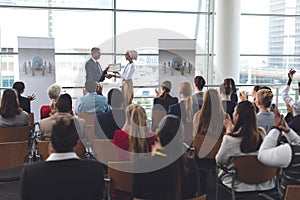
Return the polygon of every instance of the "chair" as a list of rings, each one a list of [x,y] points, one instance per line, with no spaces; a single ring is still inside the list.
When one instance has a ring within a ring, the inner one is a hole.
[[[223,186],[227,191],[231,190],[231,195],[233,200],[236,198],[235,184],[235,180],[249,184],[259,184],[265,182],[274,178],[277,172],[277,168],[267,166],[263,164],[257,159],[257,155],[251,155],[249,156],[239,156],[235,158],[234,163],[234,167],[230,168],[227,168],[223,166],[218,164],[217,166],[224,171],[223,175],[219,176],[217,186],[216,192],[217,198],[218,200],[218,192],[219,186]],[[225,174],[229,174],[232,175],[232,179],[231,188],[228,188],[222,184],[221,179]],[[257,195],[263,192],[261,191],[253,191],[250,193],[257,193]],[[247,195],[247,192],[241,192],[240,195]]]
[[[194,139],[193,146],[197,149],[197,153],[200,152],[199,157],[200,158],[215,159],[215,157],[218,152],[222,142],[222,138],[217,140],[217,139],[207,135],[197,135]]]
[[[21,165],[27,162],[28,155],[29,151],[28,146],[28,142],[26,141],[17,141],[15,142],[1,142],[0,145],[0,160],[1,160],[0,164],[0,168],[1,170],[4,169],[13,168]]]
[[[91,142],[93,142],[95,138],[94,131],[94,122],[96,115],[96,113],[91,113],[83,112],[78,114],[78,117],[84,119],[85,121],[85,131],[91,144],[93,143]]]
[[[152,109],[152,122],[151,127],[152,131],[155,131],[157,129],[160,122],[165,115],[167,115],[167,113],[163,107],[161,105],[161,109],[160,107],[157,106],[159,105],[154,105]]]
[[[117,159],[117,148],[112,142],[112,140],[106,139],[95,139],[93,143],[93,152],[95,153],[95,157],[101,162],[106,165],[108,165],[108,162],[111,161],[116,161]]]
[[[12,127],[0,128],[0,142],[6,142],[23,141],[28,141],[29,138],[31,133],[32,127],[30,126],[21,126],[19,127]]]
[[[50,140],[41,140],[37,139],[36,142],[37,140],[37,146],[38,156],[39,154],[42,160],[46,160],[49,156],[50,155],[48,150],[48,146],[50,142]],[[79,145],[75,148],[75,152],[77,155],[77,156],[82,158],[85,154],[85,148],[81,141],[80,141]]]
[[[300,185],[289,185],[286,190],[286,191],[285,195],[284,200],[292,200],[299,199],[300,195]]]
[[[132,184],[133,174],[131,173],[132,169],[132,163],[129,161],[115,161],[111,162],[108,162],[108,178],[110,182],[110,184],[114,186],[116,188],[115,189],[127,192],[132,192]]]
[[[190,200],[206,200],[206,195],[205,194],[197,197],[195,197],[191,199],[187,199]],[[144,200],[146,199],[137,198],[133,198],[133,200]]]
[[[30,113],[28,114],[29,118],[29,125],[31,128],[34,124],[34,113]]]

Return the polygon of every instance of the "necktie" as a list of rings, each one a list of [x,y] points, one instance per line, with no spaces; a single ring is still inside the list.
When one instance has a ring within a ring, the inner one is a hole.
[[[102,74],[102,70],[100,65],[98,61],[96,61],[96,64],[98,68],[100,74],[101,72]]]

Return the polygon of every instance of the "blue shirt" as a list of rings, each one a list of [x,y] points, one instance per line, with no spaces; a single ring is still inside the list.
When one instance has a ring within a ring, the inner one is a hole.
[[[78,115],[78,113],[82,112],[86,112],[90,113],[94,112],[98,113],[98,112],[102,113],[106,112],[111,111],[111,107],[107,104],[107,98],[103,96],[99,95],[95,92],[91,93],[89,93],[84,96],[81,97],[77,100],[75,108],[75,114]]]

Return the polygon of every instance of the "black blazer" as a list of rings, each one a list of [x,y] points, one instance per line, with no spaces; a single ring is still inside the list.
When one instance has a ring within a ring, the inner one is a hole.
[[[97,113],[94,124],[94,131],[96,138],[101,139],[113,139],[115,130],[121,130],[125,122],[125,111],[122,109],[117,109],[113,108],[112,111],[107,112],[103,113]]]
[[[169,106],[174,104],[178,103],[178,98],[176,97],[172,97],[172,96],[168,94],[167,93],[165,98],[161,97],[155,98],[154,99],[153,105],[158,104],[162,106],[165,110],[167,112],[168,112]]]
[[[21,108],[28,113],[31,113],[31,105],[30,101],[31,102],[29,98],[21,96],[18,96],[18,98],[20,105]]]
[[[169,109],[168,114],[172,114],[177,116],[181,119],[182,119],[183,122],[185,122],[186,116],[186,112],[184,103],[185,101],[183,100],[178,103],[173,105],[170,105]],[[193,101],[193,114],[195,114],[199,109],[199,105],[197,103]]]
[[[26,166],[21,177],[21,200],[41,200],[39,199],[47,200],[84,200],[82,199],[96,200],[103,199],[104,179],[104,174],[101,162],[93,160],[89,160],[67,159],[69,160],[38,162]]]
[[[98,82],[99,80],[100,82],[104,81],[105,77],[105,75],[108,73],[105,71],[100,70],[102,71],[100,71],[99,67],[97,65],[93,60],[91,57],[86,63],[85,66],[86,76],[86,80],[88,80],[90,79]]]
[[[193,102],[197,102],[197,103],[199,107],[199,111],[202,107],[203,103],[203,99],[204,93],[202,92],[198,92],[192,95]]]

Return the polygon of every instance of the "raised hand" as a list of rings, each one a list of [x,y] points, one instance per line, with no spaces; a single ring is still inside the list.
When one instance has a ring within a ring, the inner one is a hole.
[[[29,97],[28,95],[28,99],[30,99],[30,101],[37,99],[36,98],[36,96],[33,92]]]
[[[288,72],[288,77],[291,81],[293,79],[293,75],[297,72],[293,69],[290,69],[289,74]]]

